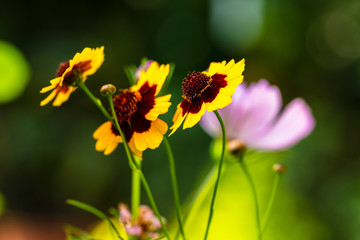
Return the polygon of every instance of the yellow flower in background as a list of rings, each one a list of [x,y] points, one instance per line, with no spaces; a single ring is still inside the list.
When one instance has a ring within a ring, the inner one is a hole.
[[[189,73],[183,81],[182,86],[183,96],[184,100],[177,106],[177,109],[173,118],[173,126],[169,129],[172,129],[171,135],[179,128],[184,120],[183,129],[190,128],[199,122],[206,109],[210,112],[224,107],[230,104],[232,100],[231,96],[235,93],[235,88],[243,81],[243,72],[245,67],[245,63],[244,59],[236,63],[235,63],[234,59],[227,63],[224,61],[220,63],[212,62],[207,71]]]
[[[77,81],[81,81],[85,82],[88,76],[94,74],[97,70],[102,64],[104,60],[104,46],[94,49],[89,48],[85,48],[81,53],[76,53],[73,59],[67,61],[60,64],[56,74],[56,78],[50,81],[51,85],[41,89],[40,93],[44,93],[52,90],[48,97],[41,101],[40,105],[43,106],[47,104],[55,98],[52,106],[59,106],[66,101],[67,101],[73,91],[77,88],[75,85]]]
[[[153,149],[157,148],[163,140],[163,136],[166,132],[169,126],[163,121],[157,118],[158,116],[167,112],[171,104],[169,101],[171,97],[170,94],[160,97],[156,97],[160,91],[169,72],[169,65],[160,65],[156,62],[152,62],[147,71],[142,71],[137,84],[128,89],[120,89],[118,93],[113,96],[113,101],[114,107],[120,127],[125,136],[127,142],[133,153],[140,157],[142,156],[142,152],[148,148]],[[94,133],[93,136],[97,141],[95,147],[97,151],[104,151],[105,156],[112,153],[123,140],[115,126],[109,120],[100,126]]]

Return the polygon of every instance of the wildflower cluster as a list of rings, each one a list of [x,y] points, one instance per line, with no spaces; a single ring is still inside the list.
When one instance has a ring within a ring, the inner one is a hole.
[[[102,86],[100,92],[107,101],[108,107],[104,107],[103,103],[86,87],[85,82],[89,76],[94,74],[104,62],[104,47],[94,49],[85,48],[81,53],[77,53],[72,60],[61,63],[54,79],[50,81],[51,85],[42,89],[41,94],[53,90],[39,105],[44,106],[54,99],[53,106],[61,106],[77,88],[81,88],[103,114],[106,120],[94,131],[95,149],[107,155],[113,153],[119,144],[124,145],[132,174],[132,188],[131,211],[124,202],[120,204],[116,214],[115,221],[93,207],[73,200],[67,201],[71,204],[93,213],[109,224],[112,234],[108,235],[104,233],[97,235],[93,232],[82,234],[67,231],[67,239],[191,239],[191,233],[186,232],[179,196],[174,158],[169,142],[166,137],[169,125],[158,117],[167,113],[171,105],[171,94],[159,94],[167,91],[162,87],[170,80],[174,67],[169,64],[160,64],[154,60],[145,61],[137,68],[127,68],[127,74],[133,85],[125,89],[118,89],[111,83]],[[205,222],[204,229],[198,229],[203,232],[204,239],[215,238],[210,231],[212,219],[216,218],[214,206],[218,190],[225,158],[230,155],[236,158],[253,190],[256,220],[258,239],[262,239],[265,222],[260,222],[255,185],[246,164],[246,149],[261,151],[277,151],[289,148],[311,133],[315,124],[309,107],[302,98],[295,99],[280,113],[282,103],[280,91],[265,80],[261,80],[248,86],[243,82],[244,60],[236,61],[211,62],[206,71],[194,71],[185,76],[181,86],[183,99],[177,106],[172,121],[170,136],[183,124],[183,129],[190,128],[200,122],[201,127],[214,139],[222,139],[222,149],[220,159],[217,164],[217,175],[211,198],[208,219],[198,219]],[[149,186],[141,167],[144,150],[158,148],[163,141],[167,151],[177,220],[176,230],[168,231],[165,220],[160,214]],[[141,187],[143,187],[149,199],[152,208],[140,204]],[[284,173],[286,166],[277,163],[273,170],[279,175]],[[265,220],[269,216],[272,204],[269,204]]]

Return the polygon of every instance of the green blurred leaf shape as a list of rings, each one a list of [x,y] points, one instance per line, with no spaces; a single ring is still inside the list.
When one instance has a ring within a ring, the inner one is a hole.
[[[0,104],[8,103],[14,100],[20,96],[24,91],[29,81],[30,75],[30,69],[29,65],[27,61],[21,52],[16,47],[9,43],[0,40]]]
[[[214,215],[209,234],[209,240],[228,239],[247,239],[245,240],[257,239],[257,235],[254,211],[254,206],[249,186],[238,163],[228,161],[224,166],[224,170],[220,181],[219,190],[215,205]],[[269,224],[264,235],[264,240],[304,240],[302,239],[310,240],[331,239],[328,230],[318,219],[305,200],[292,195],[284,186],[282,181],[277,195],[272,213],[270,217]],[[202,239],[204,236],[207,219],[208,218],[211,196],[217,171],[213,169],[204,181],[195,196],[191,210],[185,220],[185,233],[193,239]],[[249,162],[249,168],[253,176],[255,182],[260,203],[260,210],[261,218],[264,214],[269,198],[275,174],[272,170],[272,164],[282,160],[284,154],[274,153],[260,153],[251,155],[245,157],[245,161]],[[177,231],[175,229],[171,229],[173,233]],[[179,235],[177,239],[182,239]]]
[[[91,238],[102,240],[119,240],[120,237],[123,240],[128,240],[128,239],[124,226],[120,222],[118,219],[115,219],[107,217],[104,213],[97,209],[85,203],[70,199],[67,199],[66,202],[71,205],[91,213],[100,218],[102,221],[94,227],[90,234],[89,234]]]

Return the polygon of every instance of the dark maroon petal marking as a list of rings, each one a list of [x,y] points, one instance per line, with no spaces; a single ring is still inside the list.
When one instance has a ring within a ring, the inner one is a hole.
[[[137,132],[140,133],[145,132],[149,130],[151,126],[151,121],[147,120],[144,116],[137,112],[132,116],[132,117],[130,121],[131,125],[131,128],[133,132]]]
[[[69,61],[64,62],[60,63],[60,64],[56,73],[56,77],[61,77],[66,70],[69,66]]]
[[[189,113],[195,114],[199,112],[200,112],[203,102],[204,101],[200,98],[194,98],[191,103],[190,106]]]
[[[125,123],[120,124],[120,127],[125,136],[127,142],[129,142],[131,138],[133,133],[128,123],[124,122]],[[111,128],[111,129],[113,133],[117,136],[120,136],[120,134],[116,127],[113,124]]]
[[[189,112],[191,103],[189,102],[185,99],[181,102],[180,107],[181,109],[182,107],[182,115],[183,117]]]
[[[204,91],[202,95],[202,98],[205,103],[212,102],[217,96],[221,88],[223,88],[227,86],[228,85],[226,80],[224,79],[228,76],[227,75],[219,74],[217,73],[212,76],[212,82],[211,86]]]
[[[155,104],[155,97],[156,89],[156,85],[150,87],[147,81],[139,90],[139,91],[141,95],[141,102],[140,100],[137,104],[138,112],[145,116],[153,108]]]
[[[198,113],[201,109],[203,102],[203,100],[202,99],[198,97],[199,98],[195,98],[190,102],[185,99],[181,102],[180,107],[181,107],[183,111],[182,112],[182,116],[185,116],[186,113],[190,113],[194,114]]]

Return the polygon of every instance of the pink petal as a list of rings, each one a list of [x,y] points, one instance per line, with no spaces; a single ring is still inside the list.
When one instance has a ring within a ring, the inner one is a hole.
[[[282,103],[281,93],[276,86],[272,86],[264,79],[256,83],[251,84],[241,100],[241,107],[237,107],[237,110],[234,109],[231,114],[231,122],[229,119],[229,131],[235,136],[232,138],[241,139],[246,143],[264,132],[277,116],[280,110]]]
[[[310,107],[306,104],[304,100],[300,98],[292,100],[285,109],[279,118],[272,127],[270,127],[268,132],[264,134],[261,138],[255,139],[253,141],[247,142],[248,147],[256,149],[265,150],[281,150],[292,147],[294,145],[299,141],[307,136],[311,133],[315,126],[315,120],[312,115]]]
[[[200,121],[200,125],[206,133],[210,135],[213,138],[219,138],[217,137],[221,136],[221,130],[220,125],[214,113],[206,111],[203,116],[202,116]]]
[[[232,134],[231,124],[235,121],[233,118],[238,116],[241,117],[241,110],[242,98],[245,93],[246,89],[245,84],[243,83],[238,85],[235,92],[232,97],[233,100],[231,104],[222,109],[219,109],[218,111],[223,121],[226,128],[227,134],[227,139],[231,139],[237,135]],[[220,137],[222,133],[221,127],[219,122],[215,114],[211,112],[206,111],[202,117],[200,121],[200,125],[211,137],[216,138]]]

